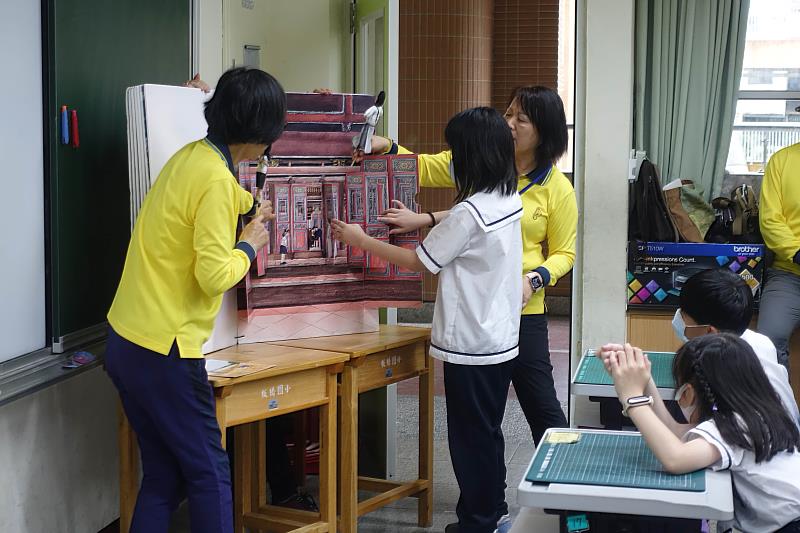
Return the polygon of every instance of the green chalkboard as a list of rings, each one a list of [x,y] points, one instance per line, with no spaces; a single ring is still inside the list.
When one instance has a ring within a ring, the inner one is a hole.
[[[190,77],[190,0],[49,0],[45,19],[46,87],[47,144],[48,208],[50,222],[49,271],[51,313],[50,328],[54,344],[64,337],[104,322],[121,274],[130,234],[125,92],[126,87],[144,83],[179,84]],[[77,110],[80,140],[78,149],[60,144],[59,110],[62,105]]]

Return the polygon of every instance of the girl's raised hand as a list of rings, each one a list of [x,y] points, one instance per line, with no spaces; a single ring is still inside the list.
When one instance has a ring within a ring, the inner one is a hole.
[[[595,351],[595,355],[602,361],[607,372],[611,374],[610,362],[609,361],[611,355],[618,351],[624,350],[624,346],[620,344],[611,343],[607,343],[599,348]]]
[[[363,241],[367,237],[362,228],[356,224],[348,224],[338,220],[331,220],[330,223],[334,238],[345,244],[358,247],[360,248]]]
[[[608,358],[608,365],[619,399],[623,401],[630,397],[643,395],[651,378],[651,363],[641,349],[633,347],[626,342],[622,350],[615,351]]]
[[[419,214],[407,208],[403,203],[398,200],[392,200],[393,207],[388,209],[378,217],[378,221],[394,227],[388,232],[391,234],[399,234],[414,231],[430,223],[430,217],[426,214]]]

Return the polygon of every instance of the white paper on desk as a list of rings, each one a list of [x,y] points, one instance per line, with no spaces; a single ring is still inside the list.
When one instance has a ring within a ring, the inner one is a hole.
[[[205,359],[205,367],[207,372],[213,372],[234,365],[235,363],[228,361],[223,360]]]

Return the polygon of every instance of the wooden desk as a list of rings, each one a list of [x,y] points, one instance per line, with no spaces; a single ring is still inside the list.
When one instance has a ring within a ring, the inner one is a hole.
[[[382,325],[378,332],[299,340],[283,341],[277,344],[298,347],[343,352],[350,358],[341,375],[339,410],[341,419],[339,430],[340,442],[338,480],[340,485],[339,496],[340,513],[339,530],[343,533],[356,533],[358,517],[405,497],[418,497],[418,526],[429,528],[432,524],[433,497],[432,488],[433,454],[433,366],[428,354],[430,329]],[[398,482],[358,476],[358,394],[415,377],[419,377],[419,462],[418,479],[405,482]],[[363,502],[358,501],[358,489],[379,493]]]
[[[349,356],[340,352],[295,348],[258,343],[241,345],[210,354],[207,358],[243,362],[267,361],[275,367],[237,378],[210,378],[216,396],[216,412],[224,447],[226,428],[235,426],[234,453],[234,520],[236,533],[243,532],[245,527],[257,530],[299,531],[324,533],[336,531],[336,430],[337,378]],[[320,406],[320,514],[266,505],[266,478],[265,419],[317,406]],[[120,409],[120,533],[128,533],[139,486],[137,440],[124,414]]]

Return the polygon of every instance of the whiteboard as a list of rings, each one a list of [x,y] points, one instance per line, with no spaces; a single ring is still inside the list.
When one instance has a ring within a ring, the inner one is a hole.
[[[5,103],[0,121],[0,156],[3,162],[2,177],[3,189],[0,200],[0,362],[43,348],[46,344],[44,176],[43,169],[42,54],[41,43],[41,3],[28,0],[6,0],[3,5],[0,21],[0,71],[8,76],[0,86],[0,101]]]

